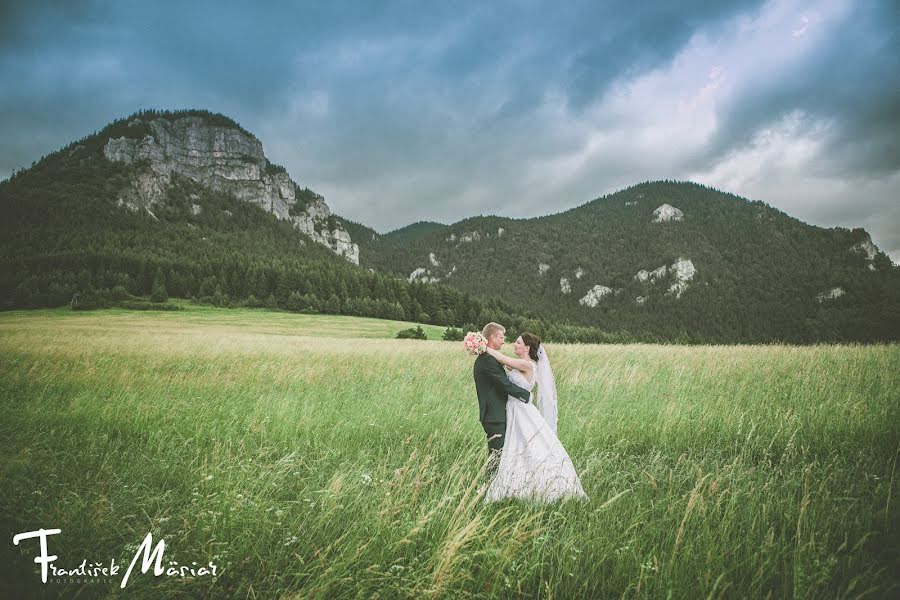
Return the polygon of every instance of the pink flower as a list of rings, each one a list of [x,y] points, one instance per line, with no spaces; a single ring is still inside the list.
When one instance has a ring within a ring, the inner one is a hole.
[[[465,337],[463,342],[465,350],[471,355],[476,356],[484,353],[487,347],[487,339],[479,332],[468,332]]]

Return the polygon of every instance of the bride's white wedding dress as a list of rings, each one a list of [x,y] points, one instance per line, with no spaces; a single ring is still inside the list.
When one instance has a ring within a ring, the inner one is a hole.
[[[496,474],[485,492],[484,502],[490,502],[508,498],[517,498],[548,502],[568,498],[588,499],[575,470],[573,464],[554,431],[534,405],[510,396],[506,406],[507,422],[505,440]],[[509,381],[525,389],[533,390],[537,373],[537,363],[533,362],[533,379],[529,382],[522,372],[514,369],[509,372]]]

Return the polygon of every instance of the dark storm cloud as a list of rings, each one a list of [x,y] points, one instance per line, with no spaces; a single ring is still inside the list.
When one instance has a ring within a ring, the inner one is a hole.
[[[898,7],[892,2],[781,0],[766,2],[591,2],[425,3],[401,2],[303,3],[277,11],[260,5],[202,2],[106,2],[4,3],[0,9],[0,76],[9,84],[0,88],[0,177],[65,144],[142,108],[204,108],[229,115],[260,137],[271,160],[284,165],[298,182],[324,193],[335,212],[385,231],[417,219],[453,221],[475,214],[537,215],[560,211],[639,180],[693,175],[737,193],[764,199],[813,223],[871,225],[877,241],[900,257],[897,216],[886,206],[898,184]],[[868,204],[840,199],[860,181],[871,183]],[[741,179],[733,174],[756,169],[756,177]]]
[[[827,141],[828,164],[822,166],[831,173],[852,176],[881,176],[895,172],[900,166],[900,38],[898,5],[891,7],[887,3],[867,2],[854,6],[850,15],[825,43],[788,73],[765,80],[751,80],[741,89],[737,99],[722,115],[724,123],[716,140],[708,146],[704,159],[709,160],[751,140],[755,132],[794,111],[801,111],[811,118],[833,122],[833,130]],[[778,54],[767,58],[777,64]]]
[[[651,3],[627,2],[613,9],[598,3],[590,3],[589,14],[580,13],[580,17],[572,22],[573,27],[572,36],[560,40],[564,45],[578,39],[580,48],[570,66],[566,75],[568,98],[573,107],[579,108],[594,101],[611,81],[639,74],[643,71],[669,61],[688,41],[697,30],[740,12],[756,9],[762,2],[710,2],[702,0],[674,3],[660,2]]]

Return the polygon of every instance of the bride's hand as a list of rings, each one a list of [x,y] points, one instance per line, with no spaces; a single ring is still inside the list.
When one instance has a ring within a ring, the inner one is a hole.
[[[512,370],[512,367],[508,364],[509,358],[505,355],[499,351],[489,347],[487,347],[485,351],[498,360],[506,371],[508,372]]]
[[[485,350],[505,367],[508,369],[516,369],[526,373],[530,373],[531,362],[520,358],[511,358],[499,351],[489,347]]]
[[[485,352],[496,358],[501,354],[500,352],[490,347],[486,347]]]

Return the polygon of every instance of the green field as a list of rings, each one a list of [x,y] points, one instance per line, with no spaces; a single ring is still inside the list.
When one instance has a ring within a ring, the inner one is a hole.
[[[560,396],[559,433],[592,500],[543,506],[519,502],[482,505],[476,491],[486,452],[471,375],[472,360],[457,343],[435,341],[444,329],[425,326],[430,341],[389,339],[411,324],[356,318],[188,306],[176,312],[42,310],[0,313],[0,516],[3,532],[1,597],[238,598],[467,598],[471,597],[878,598],[900,595],[900,521],[897,461],[900,450],[900,346],[744,346],[548,345]],[[48,541],[58,569],[115,559],[122,571],[108,582],[40,582],[36,539],[12,545],[12,535],[42,527],[62,529]],[[166,543],[164,562],[217,564],[217,576],[184,577],[132,572],[126,590],[119,587],[123,574],[147,532]]]

